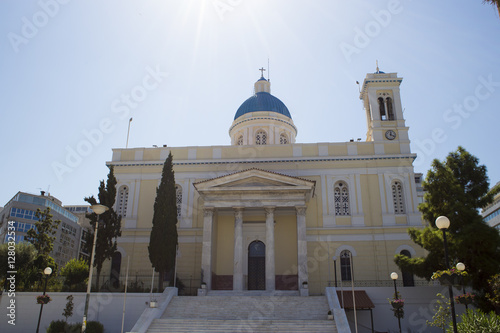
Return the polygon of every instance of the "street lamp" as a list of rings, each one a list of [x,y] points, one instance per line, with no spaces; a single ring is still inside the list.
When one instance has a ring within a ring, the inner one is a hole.
[[[337,267],[336,263],[337,261],[337,257],[335,256],[333,256],[334,265],[334,269],[335,283],[335,288],[337,288]]]
[[[394,283],[395,295],[395,299],[399,299],[398,294],[396,283],[396,281],[398,278],[398,274],[396,272],[392,272],[390,275],[390,276]],[[398,320],[399,332],[401,333],[401,327],[400,318],[401,317],[397,316]]]
[[[86,296],[85,307],[82,326],[82,333],[85,333],[86,329],[86,326],[88,310],[92,278],[93,270],[93,266],[95,253],[96,241],[97,237],[99,220],[99,216],[108,210],[109,208],[103,205],[99,204],[95,204],[90,207],[95,214],[97,214],[97,218],[95,226],[94,238],[93,243],[91,255],[91,259],[89,271],[89,275]]]
[[[461,272],[465,270],[465,264],[464,264],[460,262],[456,265],[457,270],[461,271]],[[461,276],[462,288],[463,293],[465,296],[465,284],[463,280],[463,276]],[[467,303],[466,302],[465,305],[467,311],[468,307]]]
[[[52,268],[50,267],[46,267],[43,272],[44,275],[46,276],[44,289],[43,294],[45,297],[46,291],[48,278],[51,274],[52,272]],[[38,321],[37,328],[36,332],[38,333],[42,314],[43,308],[44,303],[42,301],[41,306]]]
[[[450,227],[450,222],[448,218],[444,216],[439,216],[435,222],[436,226],[443,232],[443,238],[445,257],[445,261],[446,269],[450,268],[449,264],[447,244],[446,231]],[[454,299],[453,295],[452,284],[450,283],[448,287],[449,291],[450,305],[452,314],[452,318],[454,333],[457,333],[456,313],[455,312]]]

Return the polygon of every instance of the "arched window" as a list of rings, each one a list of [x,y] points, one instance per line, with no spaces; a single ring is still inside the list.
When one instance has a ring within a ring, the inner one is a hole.
[[[334,197],[335,215],[339,216],[343,216],[350,215],[349,200],[349,193],[347,185],[343,182],[337,182],[334,188]]]
[[[281,133],[280,136],[280,144],[288,144],[289,142],[288,143],[288,138],[286,134],[285,133]]]
[[[243,136],[239,136],[237,140],[237,145],[243,145]]]
[[[392,101],[391,97],[387,97],[386,100],[387,112],[388,120],[394,120],[393,104]]]
[[[181,216],[182,198],[182,188],[178,185],[176,185],[176,197],[177,213],[177,217],[180,218]]]
[[[266,145],[267,143],[267,134],[266,132],[261,130],[256,133],[256,142],[255,140],[256,145]]]
[[[407,271],[405,271],[403,270],[402,272],[403,286],[407,287],[408,286],[412,287],[413,285],[414,287],[414,278],[412,273]],[[408,250],[404,250],[400,252],[400,254],[409,257],[407,258],[411,258],[411,254]]]
[[[397,214],[405,214],[404,197],[403,191],[403,187],[400,181],[395,181],[392,185],[392,192],[394,209],[394,213]]]
[[[129,190],[127,186],[121,186],[118,192],[117,213],[117,214],[123,217],[126,217],[128,200]]]
[[[387,120],[385,106],[384,99],[381,97],[379,97],[378,100],[380,116],[381,121],[382,120]]]
[[[343,250],[340,255],[340,259],[341,279],[343,281],[351,281],[352,278],[351,273],[352,257],[351,252],[347,250]]]

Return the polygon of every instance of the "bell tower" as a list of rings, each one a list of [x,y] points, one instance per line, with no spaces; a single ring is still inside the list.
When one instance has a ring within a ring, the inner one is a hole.
[[[403,116],[403,112],[400,93],[400,86],[402,79],[397,76],[397,73],[385,73],[379,70],[378,65],[377,66],[376,72],[367,74],[365,78],[361,89],[360,96],[366,113],[367,121],[367,137],[366,141],[371,141],[375,142],[375,153],[385,153],[385,145],[389,143],[393,144],[396,143],[400,145],[400,153],[410,153],[410,143],[408,133],[409,128],[405,124],[405,120]]]

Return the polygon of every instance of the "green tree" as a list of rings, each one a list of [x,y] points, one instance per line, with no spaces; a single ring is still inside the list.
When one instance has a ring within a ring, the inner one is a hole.
[[[99,290],[99,279],[102,269],[104,261],[111,258],[116,251],[117,247],[117,239],[121,234],[121,217],[115,212],[113,208],[116,198],[116,187],[117,181],[114,175],[113,166],[110,166],[107,181],[101,180],[98,192],[99,203],[110,209],[99,216],[99,228],[97,236],[96,247],[94,255],[94,267],[96,267],[96,289]],[[87,243],[88,247],[88,253],[92,253],[92,247],[94,235],[92,230],[88,235]],[[85,214],[90,220],[90,224],[95,228],[97,217],[95,213]],[[92,205],[97,204],[97,200],[92,196],[83,199]]]
[[[175,264],[176,256],[176,250],[178,242],[177,225],[177,211],[175,181],[173,166],[173,158],[171,152],[165,162],[163,168],[161,181],[158,188],[154,205],[154,212],[150,237],[150,242],[148,248],[150,260],[156,272],[159,272],[159,291],[163,290],[163,282],[168,272],[172,275]],[[174,281],[171,276],[170,281]]]
[[[478,332],[483,333],[496,333],[500,332],[500,316],[495,314],[493,311],[488,314],[484,313],[479,310],[468,309],[465,313],[461,315],[461,321],[457,325],[458,332],[469,333],[474,333]],[[447,332],[454,332],[450,327]]]
[[[35,216],[39,219],[35,224],[35,228],[29,230],[25,239],[29,242],[33,244],[38,253],[38,257],[35,263],[38,269],[42,270],[49,265],[55,273],[57,270],[57,266],[53,266],[54,260],[49,255],[53,248],[53,244],[56,238],[55,235],[58,227],[61,221],[59,220],[52,220],[53,215],[49,213],[52,210],[48,207],[43,211],[37,209]]]
[[[13,270],[9,266],[9,257],[15,256],[15,260],[14,264],[17,271],[16,278],[16,286],[18,290],[29,288],[39,277],[39,270],[34,264],[37,257],[38,257],[38,253],[33,244],[24,242],[15,245],[15,251],[9,251],[9,244],[7,243],[0,245],[0,281],[4,281],[8,277],[7,272]]]
[[[72,259],[67,262],[65,266],[61,270],[60,276],[61,275],[65,277],[64,284],[68,287],[71,292],[72,287],[76,285],[77,287],[83,285],[85,281],[88,277],[89,271],[89,266],[87,262],[83,259]]]
[[[483,3],[492,5],[496,7],[499,13],[500,16],[500,0],[483,0]]]
[[[449,323],[451,314],[450,305],[450,301],[448,297],[446,297],[440,293],[436,294],[439,298],[434,306],[434,314],[432,318],[432,322],[428,321],[426,323],[430,326],[439,327],[445,332],[446,327]]]
[[[68,295],[66,298],[67,302],[62,314],[65,318],[66,323],[67,321],[67,319],[73,315],[74,304],[73,301],[74,297],[72,295]]]
[[[445,269],[443,238],[442,233],[435,225],[436,218],[440,216],[447,216],[451,222],[447,235],[450,265],[454,265],[459,261],[464,263],[469,274],[469,284],[482,295],[489,290],[488,279],[500,271],[500,235],[496,230],[485,223],[479,213],[479,209],[492,201],[495,191],[488,191],[489,186],[486,167],[478,164],[478,159],[469,153],[462,147],[458,147],[457,151],[450,153],[444,162],[434,160],[423,185],[425,191],[424,202],[418,206],[426,222],[430,223],[423,229],[410,228],[408,232],[413,241],[428,251],[427,257],[411,258],[401,255],[395,256],[395,262],[402,270],[409,271],[420,277],[429,279],[434,271]],[[481,305],[486,310],[488,305]]]

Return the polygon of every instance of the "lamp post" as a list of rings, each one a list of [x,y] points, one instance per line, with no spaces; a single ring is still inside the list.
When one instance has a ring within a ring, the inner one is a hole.
[[[443,238],[445,257],[445,261],[446,269],[450,268],[449,264],[448,251],[447,247],[446,230],[450,227],[450,222],[448,218],[444,216],[439,216],[435,222],[436,226],[443,232]],[[454,333],[458,333],[457,329],[456,316],[454,302],[452,286],[451,282],[448,287],[449,291],[450,304],[451,310]]]
[[[460,262],[456,265],[457,270],[462,271],[466,270],[465,269],[465,264],[464,264]],[[462,291],[465,296],[465,285],[463,281],[463,276],[461,276],[462,287]],[[468,307],[467,302],[465,305],[467,311]]]
[[[46,267],[43,272],[44,275],[46,276],[45,281],[44,289],[43,294],[44,296],[46,293],[46,291],[48,278],[51,274],[52,272],[52,268],[48,267]],[[42,314],[43,308],[44,303],[42,301],[41,306],[38,321],[37,328],[36,332],[38,333]]]
[[[396,283],[396,281],[398,278],[398,274],[396,272],[392,272],[390,275],[390,276],[394,283],[395,294],[395,298],[398,299],[399,299],[398,294]],[[401,333],[401,325],[400,318],[401,317],[397,316],[398,320],[399,332]]]
[[[91,255],[91,259],[89,271],[89,275],[86,296],[85,307],[82,325],[82,333],[86,333],[86,326],[88,310],[92,279],[94,259],[95,253],[96,242],[98,230],[99,219],[99,215],[103,213],[109,209],[109,208],[103,205],[99,204],[95,204],[90,207],[94,213],[97,214],[97,218],[95,226],[94,238],[93,243]]]
[[[334,268],[335,284],[335,288],[337,288],[337,266],[336,264],[337,258],[335,255],[333,258],[334,264]]]

